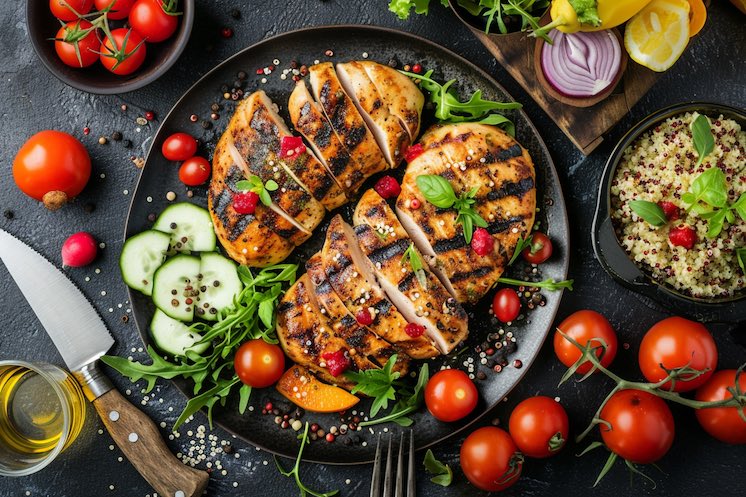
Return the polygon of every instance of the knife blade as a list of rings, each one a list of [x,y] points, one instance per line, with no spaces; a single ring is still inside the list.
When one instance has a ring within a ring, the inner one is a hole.
[[[76,380],[80,383],[87,398],[92,402],[112,437],[138,471],[160,495],[175,497],[199,497],[207,485],[209,476],[206,472],[185,466],[169,450],[152,420],[126,400],[113,386],[98,367],[97,360],[114,345],[114,340],[100,316],[82,292],[56,267],[32,248],[0,228],[0,258],[54,344]]]

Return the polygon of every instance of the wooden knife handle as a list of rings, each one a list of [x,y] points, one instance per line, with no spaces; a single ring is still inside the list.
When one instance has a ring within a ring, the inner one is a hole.
[[[122,396],[115,388],[93,400],[93,403],[111,436],[130,462],[161,497],[200,497],[208,483],[209,477],[208,473],[186,466],[173,455],[163,440],[154,422]]]

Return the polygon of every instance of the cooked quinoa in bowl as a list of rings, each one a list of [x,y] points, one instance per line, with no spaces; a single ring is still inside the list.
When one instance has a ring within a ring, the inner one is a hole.
[[[611,182],[611,216],[618,240],[635,264],[657,281],[682,294],[699,299],[715,300],[732,298],[746,291],[746,277],[738,262],[737,249],[746,249],[746,223],[732,207],[746,191],[746,132],[737,121],[719,116],[708,116],[714,141],[712,152],[706,155],[701,165],[697,167],[698,157],[690,126],[699,114],[693,112],[678,115],[659,122],[644,132],[624,150]],[[706,202],[699,202],[694,208],[682,199],[700,175],[715,166],[724,173],[730,222],[726,219],[719,234],[707,236],[712,223],[702,211],[713,210]],[[666,214],[656,226],[633,210],[629,202],[637,200],[652,202],[660,207],[659,212]]]

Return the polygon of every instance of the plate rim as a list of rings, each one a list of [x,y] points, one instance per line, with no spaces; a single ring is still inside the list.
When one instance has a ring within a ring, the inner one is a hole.
[[[246,53],[288,37],[310,32],[327,32],[333,30],[363,30],[375,34],[387,33],[412,39],[452,58],[487,81],[508,99],[516,101],[510,93],[486,71],[456,52],[420,35],[385,26],[352,24],[310,26],[283,32],[258,41],[240,50],[218,63],[186,89],[161,121],[153,136],[145,158],[145,163],[137,178],[124,225],[124,241],[128,238],[132,213],[145,169],[164,126],[176,109],[197,86]],[[554,161],[544,140],[533,122],[522,108],[514,110],[522,115],[547,161],[547,166],[551,174],[552,184],[557,186],[553,200],[561,205],[561,220],[566,228],[563,238],[566,248],[560,267],[562,278],[566,280],[569,268],[571,247],[571,236],[566,204],[561,182]],[[465,424],[451,431],[446,435],[421,446],[416,447],[415,451],[422,451],[454,438],[480,421],[507,397],[525,377],[539,355],[552,327],[550,324],[542,331],[537,350],[530,358],[522,359],[523,365],[513,385],[505,392],[504,396]],[[285,454],[250,440],[216,420],[215,425],[247,443],[278,457],[295,458],[296,454]],[[370,464],[374,460],[348,462],[326,461],[305,456],[301,459],[305,462],[337,466],[348,466]],[[565,289],[559,291],[555,308],[551,311],[550,322],[554,322],[560,308]],[[174,380],[168,380],[188,401],[192,397]],[[141,340],[145,343],[147,330],[142,330],[137,319],[133,319]],[[134,290],[127,286],[128,301],[133,302]]]

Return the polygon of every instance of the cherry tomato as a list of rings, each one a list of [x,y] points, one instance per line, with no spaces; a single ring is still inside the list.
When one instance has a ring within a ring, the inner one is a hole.
[[[181,182],[188,186],[197,186],[206,182],[210,175],[211,167],[209,161],[202,157],[195,156],[188,159],[180,166],[179,173],[179,178]]]
[[[527,456],[538,458],[545,458],[555,454],[564,447],[569,434],[569,420],[566,412],[560,403],[551,398],[544,396],[536,396],[527,399],[518,404],[510,415],[509,426],[510,435],[521,452]]]
[[[523,458],[511,437],[506,431],[496,427],[483,427],[470,434],[465,440],[460,450],[460,462],[462,470],[470,482],[477,487],[486,491],[496,491],[505,489],[513,485],[519,478],[522,470]]]
[[[89,179],[91,171],[91,160],[85,147],[75,137],[60,131],[49,130],[39,132],[27,140],[16,155],[13,164],[13,177],[16,184],[26,195],[43,202],[49,208],[53,210],[62,206],[68,200],[76,196],[82,191]]]
[[[54,16],[63,21],[74,21],[79,19],[79,15],[83,15],[90,12],[94,4],[94,0],[49,0],[49,6],[51,11]]]
[[[140,35],[131,29],[121,28],[110,31],[116,45],[114,46],[111,39],[106,36],[100,48],[100,59],[105,68],[111,72],[118,75],[127,75],[132,73],[138,69],[144,61],[146,56],[146,47],[144,42]]]
[[[523,259],[532,264],[542,264],[551,257],[553,250],[553,246],[551,240],[548,236],[541,232],[536,231],[532,234],[532,238],[529,246],[522,251]]]
[[[134,0],[95,0],[95,4],[96,10],[101,11],[108,7],[111,7],[107,14],[108,19],[113,20],[119,20],[127,18],[134,2]]]
[[[606,318],[597,312],[590,310],[580,310],[567,317],[557,328],[575,340],[581,345],[586,345],[590,339],[592,344],[599,346],[596,353],[602,366],[607,367],[611,364],[617,352],[618,344],[616,333]],[[565,366],[570,367],[582,356],[581,352],[576,346],[566,339],[557,331],[554,336],[554,349],[558,358]],[[576,370],[579,374],[584,374],[591,370],[592,364],[587,361]],[[605,352],[598,340],[593,339],[603,339],[607,346]]]
[[[732,444],[746,444],[746,422],[739,415],[737,407],[725,407],[721,408],[705,408],[696,410],[695,414],[699,423],[708,434],[721,441]],[[733,394],[726,389],[735,388],[737,371],[730,369],[715,372],[705,384],[697,390],[695,398],[699,401],[718,401],[732,398]],[[742,373],[738,377],[738,383],[741,392],[746,391],[746,374]]]
[[[460,370],[454,369],[447,369],[438,372],[430,378],[425,389],[425,402],[430,413],[438,420],[448,422],[459,420],[471,413],[478,403],[478,393],[476,387],[467,374]]]
[[[162,154],[167,160],[176,161],[184,161],[194,156],[197,150],[197,140],[189,134],[181,132],[177,132],[169,136],[164,142],[162,146]]]
[[[263,388],[272,385],[278,381],[284,372],[285,358],[283,351],[279,346],[268,343],[261,339],[253,339],[243,344],[237,351],[234,358],[234,367],[237,375],[244,384],[257,388]]]
[[[173,13],[167,13],[164,9],[164,4],[162,0],[136,0],[129,14],[129,23],[139,34],[149,42],[154,43],[163,41],[171,37],[177,29],[179,16]]]
[[[679,317],[672,317],[663,320],[654,325],[646,334],[641,343],[639,351],[639,362],[642,373],[649,382],[656,383],[666,378],[667,374],[663,368],[670,370],[688,365],[692,368],[701,371],[709,370],[703,374],[690,380],[680,379],[675,381],[673,389],[670,381],[664,384],[662,388],[669,389],[678,392],[684,392],[693,390],[706,383],[717,367],[718,354],[715,342],[705,326],[700,323],[692,321]]]
[[[662,399],[648,392],[635,390],[620,390],[613,395],[601,410],[600,418],[607,423],[599,424],[603,441],[610,450],[632,463],[645,464],[656,462],[668,452],[674,440],[674,420],[670,409]]]
[[[500,321],[504,323],[512,322],[519,316],[521,308],[521,303],[518,294],[512,288],[503,288],[496,293],[493,299],[492,308],[494,316]]]
[[[73,67],[81,68],[90,66],[96,63],[100,59],[98,54],[100,43],[95,32],[92,28],[92,24],[85,20],[74,21],[69,22],[58,30],[55,39],[55,51],[64,64]]]

